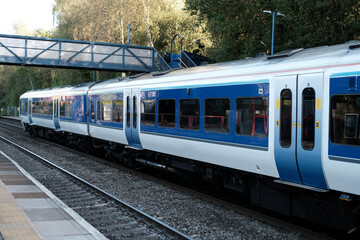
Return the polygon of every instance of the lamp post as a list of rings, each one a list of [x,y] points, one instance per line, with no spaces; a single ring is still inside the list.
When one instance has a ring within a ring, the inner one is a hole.
[[[131,24],[136,22],[136,20],[134,20],[128,24],[128,43],[130,46],[130,26]]]
[[[274,38],[275,22],[275,17],[276,15],[285,17],[285,15],[281,13],[269,11],[270,10],[263,10],[264,13],[267,13],[272,14],[272,40],[271,51],[271,55],[273,55],[274,42]]]

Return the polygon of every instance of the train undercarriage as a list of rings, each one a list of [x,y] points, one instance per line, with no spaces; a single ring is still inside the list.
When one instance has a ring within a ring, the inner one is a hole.
[[[243,198],[247,200],[253,205],[279,213],[283,215],[297,218],[329,228],[337,229],[342,232],[358,235],[360,234],[360,197],[345,193],[334,191],[318,192],[277,183],[274,178],[222,167],[188,159],[145,150],[138,150],[119,144],[65,132],[57,132],[51,129],[42,128],[37,126],[25,124],[25,129],[30,135],[39,137],[56,142],[87,153],[95,153],[100,154],[108,160],[130,167],[135,167],[143,166],[169,172],[176,174],[188,174],[213,184],[220,189],[227,189],[241,194]]]

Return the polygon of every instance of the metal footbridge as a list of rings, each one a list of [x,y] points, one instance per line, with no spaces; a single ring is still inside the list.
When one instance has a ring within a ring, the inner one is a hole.
[[[169,70],[170,66],[166,63],[159,53],[152,47],[137,46],[131,45],[81,41],[61,39],[44,38],[23,36],[6,35],[0,34],[0,64],[5,64],[25,66],[32,66],[58,68],[66,68],[95,70],[118,71],[147,72],[162,71]]]

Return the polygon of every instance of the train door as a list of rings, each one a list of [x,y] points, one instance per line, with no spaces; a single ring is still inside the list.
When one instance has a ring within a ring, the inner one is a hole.
[[[33,124],[32,117],[32,100],[31,97],[28,101],[28,109],[27,107],[28,111],[28,117],[30,125],[32,122]]]
[[[124,124],[126,136],[129,146],[136,148],[142,148],[139,136],[139,103],[138,105],[139,99],[139,89],[125,89],[124,98],[125,96],[125,124]]]
[[[59,116],[59,110],[60,108],[59,103],[60,105],[59,100],[59,98],[54,98],[53,101],[54,106],[53,111],[53,116],[55,129],[60,129]]]
[[[276,118],[275,137],[275,158],[281,180],[327,189],[327,185],[324,176],[321,161],[321,129],[322,125],[321,116],[322,109],[321,100],[323,97],[323,73],[316,73],[314,74],[309,74],[279,77],[275,79],[277,86],[275,92],[276,96],[275,109]]]

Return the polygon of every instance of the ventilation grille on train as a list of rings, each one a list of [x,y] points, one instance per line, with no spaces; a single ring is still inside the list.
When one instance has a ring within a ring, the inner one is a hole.
[[[304,50],[304,48],[297,48],[299,49],[287,50],[283,51],[267,57],[267,59],[273,59],[287,57],[291,56]]]

